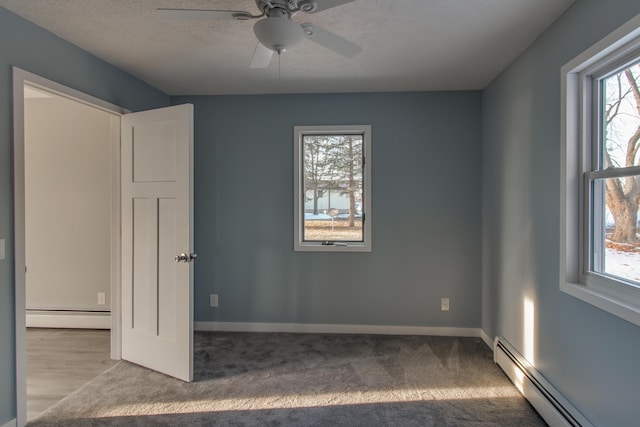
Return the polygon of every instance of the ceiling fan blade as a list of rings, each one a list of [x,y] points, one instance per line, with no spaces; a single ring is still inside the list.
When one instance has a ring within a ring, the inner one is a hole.
[[[258,42],[251,60],[250,68],[267,68],[271,61],[274,51],[267,48]]]
[[[353,1],[355,0],[317,0],[316,2],[317,6],[313,13],[321,12],[322,11],[348,3]]]
[[[306,38],[322,46],[347,58],[351,58],[357,55],[361,50],[360,46],[334,33],[310,23],[301,24],[306,36]]]
[[[248,19],[253,16],[248,12],[244,11],[224,10],[194,9],[184,9],[162,8],[158,8],[155,12],[159,15],[171,19],[184,19],[207,20],[227,20],[240,16],[247,17],[244,19]]]

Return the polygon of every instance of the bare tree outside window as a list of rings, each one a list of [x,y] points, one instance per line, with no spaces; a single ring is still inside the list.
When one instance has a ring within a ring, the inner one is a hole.
[[[352,242],[363,242],[363,237],[363,158],[363,136],[359,134],[347,135],[336,134],[322,135],[303,135],[302,145],[304,164],[304,218],[303,241]]]
[[[604,170],[628,168],[640,166],[640,64],[634,64],[602,80],[602,140],[598,168]],[[640,283],[640,278],[635,270],[640,259],[640,239],[638,233],[638,213],[640,205],[640,177],[631,170],[629,174],[619,177],[611,177],[595,180],[594,185],[604,187],[606,211],[604,219],[605,225],[604,229],[606,246],[603,271]]]

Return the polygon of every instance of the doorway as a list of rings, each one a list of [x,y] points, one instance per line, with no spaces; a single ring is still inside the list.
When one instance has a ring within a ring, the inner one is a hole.
[[[16,374],[17,420],[19,426],[26,424],[27,391],[26,380],[26,327],[110,329],[110,358],[120,359],[120,184],[120,119],[123,109],[20,69],[14,68],[14,90],[15,266],[27,266],[24,270],[16,267]]]
[[[25,234],[27,327],[53,327],[110,329],[112,243],[114,233],[112,185],[112,130],[119,127],[119,117],[91,106],[33,86],[26,83],[24,88],[25,152]]]
[[[119,117],[75,100],[26,84],[24,88],[25,210],[26,307],[27,341],[27,416],[28,422],[109,367],[109,343],[111,294],[112,196],[111,134],[114,127],[119,125]]]
[[[111,329],[110,338],[112,359],[118,360],[123,357],[129,361],[188,382],[193,380],[193,261],[196,257],[193,246],[193,104],[184,104],[133,113],[75,90],[14,67],[13,73],[14,129],[14,234],[16,386],[16,420],[19,427],[26,425],[26,264],[25,143],[25,86],[66,98],[113,115],[111,134],[111,258]],[[83,248],[71,248],[69,257]]]

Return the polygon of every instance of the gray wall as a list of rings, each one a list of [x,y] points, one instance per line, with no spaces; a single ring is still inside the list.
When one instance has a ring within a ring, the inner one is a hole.
[[[11,66],[16,66],[134,111],[169,105],[169,97],[123,72],[0,7],[0,239],[7,239],[7,257],[0,261],[0,426],[15,417],[14,304],[13,247],[13,119]]]
[[[639,328],[558,291],[559,241],[560,66],[640,11],[638,0],[580,0],[482,93],[482,107],[479,93],[382,94],[198,97],[173,97],[172,103],[194,102],[196,115],[196,249],[201,257],[196,267],[196,320],[376,324],[478,327],[480,320],[478,277],[482,278],[482,327],[489,336],[504,335],[524,353],[525,345],[523,299],[530,298],[535,305],[534,361],[539,370],[596,425],[632,425],[637,422],[637,392],[640,376],[636,363],[640,348]],[[343,123],[373,124],[373,253],[361,254],[292,253],[292,125]],[[7,259],[0,262],[0,425],[14,417],[13,330],[11,92],[10,65],[16,65],[135,111],[166,104],[168,97],[0,8],[0,238],[8,238]],[[442,313],[438,308],[440,296],[452,297],[452,312]],[[208,308],[208,293],[220,294],[220,308]],[[480,192],[482,196],[482,224],[479,218]],[[477,139],[482,132],[482,150]]]
[[[482,329],[491,336],[503,335],[521,351],[525,351],[523,299],[530,298],[535,306],[534,359],[539,370],[596,425],[609,426],[637,425],[639,412],[637,399],[640,370],[637,365],[640,352],[640,328],[563,293],[559,292],[559,266],[560,106],[560,67],[640,11],[638,0],[578,0],[538,41],[483,92],[483,125],[482,318]]]
[[[273,322],[478,327],[480,323],[480,182],[480,92],[443,92],[439,93],[294,95],[172,97],[173,104],[192,102],[195,106],[195,249],[199,256],[195,271],[195,321]],[[373,253],[293,253],[293,125],[372,124],[372,197]],[[208,293],[219,293],[220,308],[208,308]],[[451,297],[451,312],[440,312],[440,297]]]

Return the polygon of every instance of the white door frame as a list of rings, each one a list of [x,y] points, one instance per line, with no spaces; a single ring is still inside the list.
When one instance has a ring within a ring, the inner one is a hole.
[[[25,205],[24,108],[24,88],[25,84],[35,87],[119,116],[129,112],[128,110],[13,66],[14,162],[14,247],[15,313],[16,409],[17,427],[26,426],[26,301],[25,278]],[[111,290],[111,359],[121,359],[120,269],[120,127],[116,131],[112,131],[111,139],[112,189]]]

